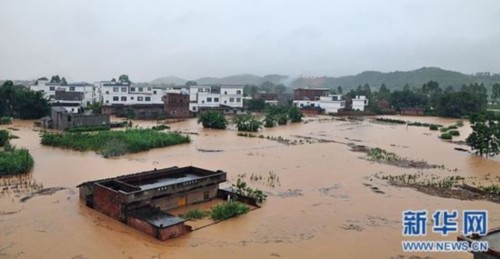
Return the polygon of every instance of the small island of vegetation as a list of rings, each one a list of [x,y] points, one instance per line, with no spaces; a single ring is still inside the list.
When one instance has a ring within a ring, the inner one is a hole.
[[[153,148],[157,148],[186,143],[190,142],[189,136],[184,136],[178,133],[170,132],[161,132],[150,129],[131,129],[123,131],[100,131],[96,133],[43,133],[41,137],[41,143],[45,145],[57,147],[67,148],[80,151],[86,151],[91,150],[96,152],[107,158],[122,155],[126,153],[134,153],[148,150]]]
[[[27,149],[19,149],[11,145],[9,141],[10,135],[7,130],[0,130],[0,176],[21,174],[29,172],[33,167],[34,161],[31,155]]]

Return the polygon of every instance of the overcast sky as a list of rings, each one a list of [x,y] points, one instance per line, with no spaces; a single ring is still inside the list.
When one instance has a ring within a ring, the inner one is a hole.
[[[356,74],[365,70],[391,71],[416,69],[425,66],[435,66],[467,73],[482,71],[500,72],[500,0],[375,0],[371,1],[301,0],[178,0],[140,1],[70,0],[0,0],[0,79],[30,79],[58,74],[74,80],[106,80],[126,72],[133,81],[149,81],[161,76],[174,75],[188,79],[206,76],[223,76],[240,73],[250,73],[260,75],[275,73],[297,76],[336,76]]]

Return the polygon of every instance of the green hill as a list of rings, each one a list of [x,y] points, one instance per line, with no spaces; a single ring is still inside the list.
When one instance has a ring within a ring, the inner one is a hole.
[[[436,81],[443,87],[451,86],[455,88],[460,88],[463,84],[478,83],[483,83],[488,86],[496,82],[500,82],[500,74],[482,73],[478,73],[473,75],[469,75],[458,72],[446,70],[434,67],[425,67],[411,71],[398,71],[385,73],[374,71],[366,71],[354,76],[330,77],[304,78],[297,78],[291,83],[291,87],[295,88],[302,87],[318,87],[331,88],[336,89],[339,85],[345,90],[349,90],[361,85],[369,84],[373,88],[377,89],[384,83],[389,89],[393,90],[402,89],[404,85],[408,84],[412,87],[419,87],[431,80]]]

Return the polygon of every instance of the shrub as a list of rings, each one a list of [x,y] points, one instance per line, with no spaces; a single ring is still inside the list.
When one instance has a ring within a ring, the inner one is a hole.
[[[286,114],[281,114],[278,116],[277,123],[278,121],[278,125],[286,125],[288,121],[288,115]]]
[[[446,127],[442,127],[441,129],[440,127],[440,132],[447,132],[448,130],[448,128]]]
[[[258,120],[253,116],[249,115],[245,115],[241,116],[238,116],[235,118],[235,122],[237,126],[238,131],[240,131],[257,132],[262,126],[262,122]]]
[[[194,220],[201,219],[209,215],[210,213],[206,211],[204,211],[200,209],[192,209],[181,215],[182,218],[189,220]]]
[[[210,112],[204,112],[200,114],[199,113],[198,124],[202,123],[203,127],[206,128],[222,129],[226,129],[228,123],[226,119],[223,114],[216,112],[212,112],[208,111]]]
[[[448,127],[448,130],[453,129],[457,129],[459,128],[455,125],[452,125]]]
[[[446,140],[450,140],[452,139],[452,135],[449,133],[444,133],[440,135],[440,138]]]
[[[213,220],[222,220],[237,216],[243,214],[247,213],[249,211],[249,207],[239,202],[231,201],[225,203],[217,205],[211,209],[210,215]]]
[[[292,123],[301,122],[302,120],[303,115],[301,111],[298,107],[293,106],[293,107],[290,108],[288,112],[288,116],[290,119]]]
[[[169,126],[164,124],[159,124],[161,125],[153,126],[151,129],[158,131],[161,131],[166,129],[170,129],[170,127]]]
[[[458,127],[463,127],[464,125],[463,120],[459,120],[455,125]]]
[[[27,149],[17,149],[14,147],[10,147],[10,145],[6,145],[5,150],[0,152],[0,175],[13,175],[17,174],[26,173],[30,171],[34,165],[34,161],[31,155]]]
[[[266,115],[266,116],[264,120],[264,127],[270,128],[275,126],[275,120],[273,115],[267,114]]]
[[[440,128],[436,125],[433,124],[429,126],[429,129],[435,131],[436,131]]]
[[[0,147],[4,146],[7,143],[9,139],[9,132],[6,130],[0,130]]]
[[[0,120],[0,125],[5,125],[10,124],[12,123],[12,119],[9,117],[1,117]]]
[[[448,133],[452,136],[460,136],[460,132],[457,130],[450,130]]]

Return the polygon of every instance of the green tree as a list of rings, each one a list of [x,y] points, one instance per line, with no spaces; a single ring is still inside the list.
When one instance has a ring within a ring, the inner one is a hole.
[[[245,105],[246,105],[248,110],[250,111],[254,111],[259,112],[265,109],[266,105],[265,101],[266,100],[258,98],[260,99],[255,99],[245,100]]]
[[[500,83],[494,83],[492,86],[492,98],[494,102],[498,104],[498,100],[500,97]]]
[[[499,118],[492,112],[481,112],[471,117],[471,125],[473,132],[467,137],[466,141],[471,147],[475,152],[481,156],[485,155],[488,156],[494,156],[500,153],[500,125]]]
[[[131,82],[128,75],[124,74],[123,74],[121,75],[120,75],[118,79],[120,83],[128,83],[130,84]]]
[[[62,86],[67,86],[68,84],[65,78],[63,77],[62,76],[61,82],[60,82]]]
[[[262,122],[258,120],[253,116],[249,115],[242,115],[240,116],[236,116],[234,120],[238,130],[239,131],[257,132],[262,126]]]
[[[292,123],[301,122],[302,120],[303,115],[301,111],[298,107],[292,106],[293,107],[289,108],[288,115]]]
[[[207,112],[199,113],[198,124],[200,123],[202,124],[204,128],[225,129],[227,128],[228,122],[224,116],[223,114],[216,112],[209,111]]]
[[[196,81],[187,81],[185,84],[186,87],[195,86],[197,86],[198,85]]]
[[[54,75],[56,76],[52,76],[50,82],[50,83],[54,83],[59,84],[61,81],[60,77],[58,76],[60,75]]]
[[[343,91],[342,86],[338,86],[337,88],[337,92],[336,90],[337,94],[342,95],[343,93]]]
[[[5,116],[26,119],[38,119],[50,113],[50,107],[47,100],[46,100],[41,92],[33,92],[23,86],[14,86],[12,81],[6,81],[0,88],[0,117]]]
[[[389,100],[391,92],[390,91],[384,83],[383,83],[380,88],[378,92],[378,95],[379,99]]]

